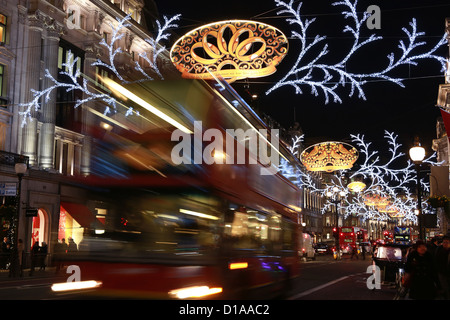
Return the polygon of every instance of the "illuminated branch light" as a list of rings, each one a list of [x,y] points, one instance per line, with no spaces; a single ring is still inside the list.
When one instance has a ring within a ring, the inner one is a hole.
[[[103,115],[106,115],[112,112],[117,112],[117,107],[118,101],[106,93],[95,93],[88,88],[88,80],[83,77],[82,84],[79,84],[79,77],[83,75],[77,70],[76,65],[78,58],[74,58],[73,54],[69,51],[66,62],[62,64],[65,71],[59,73],[69,78],[70,82],[61,82],[55,79],[50,73],[48,69],[45,70],[45,78],[49,79],[53,85],[40,91],[31,89],[33,100],[18,105],[24,109],[18,113],[23,117],[21,124],[22,128],[28,121],[32,120],[32,113],[39,110],[39,102],[44,98],[46,103],[49,101],[51,92],[59,88],[65,88],[66,92],[79,91],[84,92],[84,99],[76,99],[74,108],[91,101],[103,101],[106,105]],[[114,62],[117,55],[122,53],[122,49],[118,47],[114,49],[116,42],[120,40],[126,34],[121,32],[124,28],[129,27],[130,14],[122,19],[117,18],[117,26],[110,24],[112,31],[111,41],[108,45],[103,38],[100,44],[106,47],[108,52],[108,63],[98,60],[92,63],[92,66],[101,66],[109,70],[116,75],[122,83],[130,83],[123,78],[117,69]],[[179,19],[180,15],[177,15],[172,18],[168,19],[164,17],[165,24],[162,27],[158,20],[158,33],[156,39],[150,38],[144,40],[153,46],[153,51],[152,62],[146,59],[156,74],[162,77],[156,63],[157,58],[166,48],[158,43],[168,38],[169,34],[166,33],[169,28],[176,27],[172,22]],[[134,114],[139,116],[139,113],[132,108],[128,108],[124,115],[127,116]],[[137,69],[147,78],[138,81],[152,79],[142,70]]]
[[[105,46],[108,51],[109,64],[105,63],[99,59],[95,62],[92,63],[92,66],[100,66],[104,67],[114,73],[121,81],[126,82],[126,81],[117,70],[114,62],[116,55],[122,53],[122,49],[119,45],[115,50],[115,43],[120,40],[125,36],[125,33],[121,33],[121,29],[131,26],[127,21],[131,19],[130,15],[128,15],[122,19],[116,18],[118,22],[117,28],[110,22],[110,26],[112,30],[111,37],[111,42],[108,44],[103,38],[100,42],[100,45]]]
[[[360,18],[356,10],[357,0],[352,3],[348,0],[333,3],[332,6],[344,6],[348,8],[342,12],[344,18],[352,20],[352,26],[346,25],[343,31],[352,34],[354,41],[346,56],[340,61],[334,64],[323,63],[319,62],[322,58],[328,55],[328,44],[324,43],[327,37],[317,35],[312,37],[307,34],[308,28],[316,19],[304,19],[300,13],[302,2],[294,9],[292,0],[288,3],[281,0],[275,0],[276,5],[282,8],[277,14],[286,14],[292,17],[287,19],[288,23],[297,27],[299,31],[292,31],[292,37],[301,41],[301,50],[296,61],[284,77],[266,92],[266,95],[283,86],[292,86],[297,94],[303,94],[303,87],[309,87],[313,95],[318,96],[322,91],[327,105],[331,99],[336,103],[342,103],[342,99],[337,92],[338,87],[350,86],[349,97],[357,93],[359,98],[366,100],[365,92],[362,87],[370,80],[381,80],[391,82],[403,87],[403,79],[391,77],[389,73],[403,65],[417,65],[419,60],[426,59],[435,59],[441,64],[442,71],[446,71],[446,59],[435,54],[439,48],[448,43],[445,34],[431,50],[416,54],[417,49],[427,44],[416,40],[424,35],[424,32],[417,32],[416,19],[409,23],[411,29],[401,28],[408,38],[408,44],[400,39],[398,47],[403,53],[396,59],[394,53],[390,53],[387,57],[389,62],[386,68],[377,72],[369,73],[353,73],[348,71],[347,61],[361,48],[371,43],[383,39],[373,34],[364,40],[360,37],[360,31],[369,14],[365,12]],[[305,61],[306,54],[318,45],[322,45],[320,53],[315,55],[312,61]],[[314,78],[318,72],[322,74],[322,78]]]
[[[33,108],[36,112],[39,108],[39,102],[43,97],[47,103],[50,99],[50,93],[57,88],[66,88],[67,92],[78,90],[85,93],[85,98],[76,100],[74,107],[75,109],[84,103],[95,100],[99,101],[103,101],[108,105],[110,105],[116,108],[117,101],[106,93],[94,93],[88,89],[88,80],[85,78],[82,79],[82,86],[78,82],[78,78],[81,74],[76,68],[78,58],[73,59],[73,55],[69,50],[67,57],[66,63],[61,64],[66,71],[61,71],[60,74],[67,76],[72,82],[59,82],[53,77],[47,69],[45,71],[45,77],[49,79],[54,85],[43,90],[42,91],[32,90],[34,99],[27,103],[19,104],[19,106],[24,107],[24,111],[18,113],[23,116],[21,125],[24,126],[31,117]]]
[[[158,30],[156,38],[148,38],[144,40],[149,43],[152,48],[152,60],[148,57],[147,53],[140,53],[139,56],[143,58],[150,66],[153,71],[158,75],[161,80],[165,79],[164,78],[159,69],[156,62],[159,55],[166,50],[166,47],[159,44],[162,40],[168,40],[170,34],[165,31],[169,30],[169,29],[178,27],[178,25],[172,22],[179,20],[181,16],[179,14],[170,18],[164,17],[164,26],[157,20],[157,30]],[[142,73],[146,80],[152,80],[154,79],[145,72],[137,61],[135,61],[135,69]]]

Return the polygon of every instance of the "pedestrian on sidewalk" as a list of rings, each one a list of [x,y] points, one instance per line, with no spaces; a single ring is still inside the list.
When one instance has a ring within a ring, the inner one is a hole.
[[[438,276],[439,283],[441,290],[442,298],[446,300],[450,300],[450,235],[446,235],[443,239],[442,244],[436,249],[435,256],[436,267]]]
[[[47,256],[48,251],[48,247],[46,243],[47,242],[42,242],[42,246],[39,249],[39,261],[40,271],[43,270],[45,271],[46,265],[45,261]]]
[[[9,265],[10,253],[10,243],[7,237],[4,237],[3,240],[1,247],[0,258],[0,269],[7,269]]]
[[[414,246],[414,250],[408,255],[405,267],[405,272],[404,283],[405,287],[409,288],[409,299],[428,300],[435,299],[436,297],[438,286],[438,280],[433,257],[431,253],[427,251],[427,247],[425,243],[419,240]]]
[[[67,253],[69,254],[77,252],[78,250],[77,244],[74,242],[73,238],[69,238],[68,240],[69,244],[68,242]]]
[[[33,275],[35,267],[38,265],[39,248],[39,244],[38,241],[35,241],[31,249],[31,266],[29,274],[31,276]]]
[[[64,262],[64,258],[66,254],[67,246],[65,242],[65,241],[64,237],[61,241],[57,240],[54,247],[53,262],[55,266],[55,273],[59,273],[62,267]]]

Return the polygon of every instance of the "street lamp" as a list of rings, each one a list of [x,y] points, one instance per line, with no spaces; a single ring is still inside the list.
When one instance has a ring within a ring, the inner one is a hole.
[[[423,160],[425,157],[425,149],[419,144],[421,143],[416,141],[415,146],[410,149],[409,152],[410,157],[413,162],[417,164],[417,163],[420,164]]]
[[[20,266],[19,260],[18,239],[20,215],[20,209],[21,187],[22,179],[28,168],[27,164],[20,159],[19,162],[15,163],[15,173],[17,173],[19,185],[18,183],[17,202],[17,207],[16,205],[17,210],[15,219],[16,219],[15,225],[14,236],[14,241],[13,245],[14,249],[13,253],[11,269],[13,276],[17,276]]]
[[[411,159],[415,165],[417,180],[417,209],[418,215],[419,235],[419,239],[422,240],[424,239],[422,224],[422,212],[421,195],[420,172],[420,167],[425,156],[425,150],[420,144],[419,140],[416,138],[414,146],[409,150],[409,154]]]
[[[336,186],[334,186],[332,190],[333,191],[329,191],[325,194],[330,202],[335,204],[336,214],[335,213],[336,229],[337,235],[335,238],[336,255],[336,259],[340,259],[341,255],[340,253],[339,236],[339,219],[338,204],[340,203],[342,198],[346,195],[346,192],[341,190]]]

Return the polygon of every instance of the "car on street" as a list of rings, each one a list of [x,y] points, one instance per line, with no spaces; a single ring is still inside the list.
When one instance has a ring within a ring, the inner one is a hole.
[[[331,253],[331,249],[329,248],[328,244],[324,243],[317,243],[314,245],[315,253],[319,255],[323,254],[327,254]]]

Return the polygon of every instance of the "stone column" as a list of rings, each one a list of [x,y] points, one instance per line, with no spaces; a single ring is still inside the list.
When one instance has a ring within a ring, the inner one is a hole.
[[[39,11],[37,11],[28,17],[29,21],[28,44],[26,87],[26,95],[25,93],[26,102],[31,102],[34,97],[30,89],[39,90],[40,71],[41,42],[43,27],[43,20]],[[22,154],[29,157],[29,162],[30,166],[36,166],[37,148],[37,111],[33,109],[31,115],[28,119],[22,130]]]
[[[89,110],[89,108],[95,109],[95,102],[89,101],[83,105],[82,114],[82,128],[81,132],[84,136],[82,145],[81,150],[81,161],[80,170],[82,175],[86,176],[91,173],[92,142],[91,134],[94,122],[94,115]],[[91,79],[95,79],[96,75],[96,67],[91,64],[96,61],[101,54],[101,50],[95,43],[91,43],[85,45],[85,55],[84,68],[83,73]]]
[[[45,169],[50,169],[54,167],[54,150],[55,128],[56,106],[56,89],[51,92],[48,102],[43,101],[41,119],[42,123],[40,131],[39,160],[39,167]],[[58,73],[58,54],[60,34],[62,27],[55,24],[48,27],[47,32],[47,37],[45,40],[45,58],[44,63],[45,67],[54,78],[57,79]],[[54,84],[46,77],[44,80],[44,87],[47,88]]]

